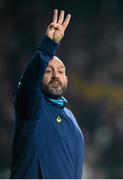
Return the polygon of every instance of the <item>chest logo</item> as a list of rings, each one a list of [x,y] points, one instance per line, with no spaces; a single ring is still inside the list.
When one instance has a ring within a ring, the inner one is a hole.
[[[56,120],[59,124],[62,120],[59,116],[56,118]]]

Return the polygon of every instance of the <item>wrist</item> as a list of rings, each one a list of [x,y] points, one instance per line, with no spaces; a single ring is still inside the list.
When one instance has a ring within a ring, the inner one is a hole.
[[[57,39],[53,39],[55,38],[49,36],[49,35],[46,34],[46,37],[50,39],[48,40],[50,40],[55,43],[57,44],[61,44],[60,43],[61,40]]]

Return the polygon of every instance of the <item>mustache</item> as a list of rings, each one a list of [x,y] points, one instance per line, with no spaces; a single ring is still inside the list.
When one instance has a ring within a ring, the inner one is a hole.
[[[57,78],[54,78],[53,80],[52,78],[48,84],[52,84],[54,82],[58,82],[60,86],[61,85],[62,87],[62,85],[61,81]]]

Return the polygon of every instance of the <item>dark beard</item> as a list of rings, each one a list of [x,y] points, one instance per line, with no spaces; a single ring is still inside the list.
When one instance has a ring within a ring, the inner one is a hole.
[[[46,85],[41,86],[43,87],[42,90],[43,94],[48,97],[54,99],[58,99],[62,97],[66,89],[66,86],[63,86],[61,82],[57,79],[53,79],[48,83],[47,87]],[[60,85],[61,88],[58,90],[58,89]],[[56,83],[58,84],[53,84]]]
[[[42,88],[42,93],[47,97],[53,99],[59,99],[63,96],[61,95],[54,95],[50,93],[50,92],[43,89]]]

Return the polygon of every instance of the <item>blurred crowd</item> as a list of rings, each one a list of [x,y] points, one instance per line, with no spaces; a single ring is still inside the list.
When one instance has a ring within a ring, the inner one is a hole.
[[[37,46],[45,32],[47,26],[51,21],[53,8],[63,9],[72,13],[72,21],[58,50],[57,54],[64,62],[66,66],[69,79],[69,85],[65,96],[68,100],[68,106],[74,113],[83,132],[85,140],[85,150],[84,173],[83,178],[123,178],[123,0],[93,0],[95,1],[87,0],[77,1],[72,0],[71,2],[54,0],[48,1],[50,0],[26,0],[18,1],[0,0],[0,178],[9,178],[10,167],[12,156],[12,143],[14,131],[14,123],[15,121],[13,103],[18,81],[28,61],[34,53]]]

